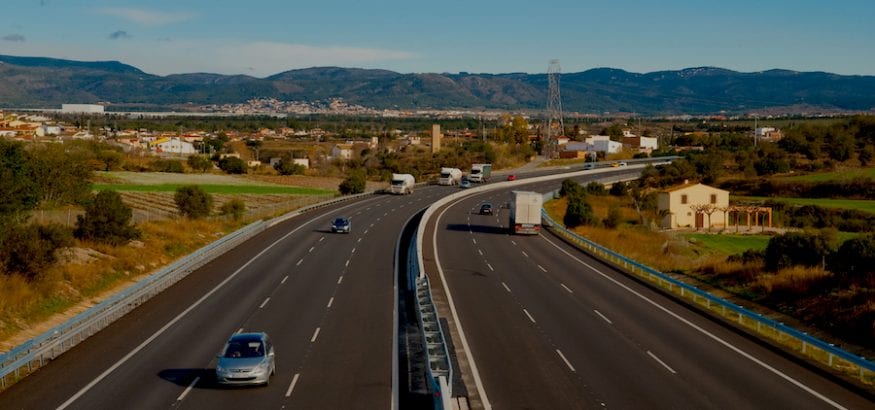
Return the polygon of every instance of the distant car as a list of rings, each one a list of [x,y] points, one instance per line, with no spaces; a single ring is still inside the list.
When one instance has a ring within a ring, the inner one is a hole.
[[[618,164],[619,167],[623,167],[627,166],[627,163],[625,162],[619,162],[619,166]]]
[[[351,224],[349,218],[343,217],[338,217],[332,222],[331,227],[332,232],[337,233],[350,233],[351,228]]]
[[[257,333],[241,333],[232,335],[226,343],[222,351],[219,355],[216,368],[217,383],[229,385],[268,385],[271,377],[275,372],[275,355],[273,346],[267,334],[263,332]]]
[[[611,162],[611,167],[619,167],[620,165],[621,164],[617,162],[613,162],[612,164]]]
[[[493,213],[493,208],[491,204],[489,203],[485,203],[481,205],[479,212],[479,214],[484,215],[492,215]]]
[[[507,176],[507,181],[515,181],[517,178],[515,174],[511,174]]]
[[[595,163],[585,163],[583,167],[584,170],[590,170],[595,169]]]
[[[470,188],[471,186],[471,182],[467,180],[463,180],[460,184],[460,188],[465,189]]]

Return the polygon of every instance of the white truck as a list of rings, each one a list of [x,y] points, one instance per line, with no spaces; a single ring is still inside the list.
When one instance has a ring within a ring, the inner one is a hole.
[[[457,168],[442,167],[440,173],[440,177],[438,180],[438,184],[441,185],[451,186],[460,184],[462,177],[462,171]]]
[[[397,174],[393,173],[392,175],[391,184],[389,188],[389,192],[397,195],[412,194],[414,189],[415,181],[414,177],[409,174]]]
[[[492,164],[472,164],[472,169],[470,174],[468,178],[471,182],[487,182],[491,176]]]
[[[543,195],[535,192],[525,191],[512,191],[511,194],[509,218],[509,226],[512,233],[517,234],[530,234],[535,235],[539,233],[541,228],[541,213],[543,202]]]

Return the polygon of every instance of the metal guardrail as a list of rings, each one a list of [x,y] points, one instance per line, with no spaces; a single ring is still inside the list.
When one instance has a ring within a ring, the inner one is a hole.
[[[36,337],[0,355],[0,392],[16,381],[49,362],[107,326],[202,266],[266,229],[303,213],[338,203],[374,195],[376,191],[341,197],[308,206],[268,221],[257,221],[217,240],[150,275],[124,290]]]
[[[411,241],[408,260],[408,278],[415,280],[416,293],[415,294],[417,319],[422,334],[423,344],[429,371],[428,380],[434,394],[433,398],[436,410],[447,408],[445,402],[452,397],[452,389],[453,371],[445,336],[442,329],[433,300],[429,281],[427,276],[419,274],[419,268],[416,241]],[[423,229],[422,225],[417,229]]]
[[[543,220],[549,228],[575,245],[663,289],[670,293],[723,318],[724,320],[775,342],[798,354],[811,359],[834,370],[859,378],[864,384],[875,384],[875,362],[859,356],[789,326],[699,289],[622,255],[572,232],[550,218],[546,211],[542,209]],[[545,194],[545,201],[554,197],[557,191]]]

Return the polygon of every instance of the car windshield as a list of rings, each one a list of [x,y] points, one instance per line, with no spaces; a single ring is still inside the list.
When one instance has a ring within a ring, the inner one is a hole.
[[[247,358],[264,356],[265,352],[261,341],[257,340],[240,340],[238,341],[233,341],[229,342],[223,355],[223,357],[230,358]]]
[[[334,225],[338,226],[342,226],[347,224],[347,220],[344,218],[338,218],[334,221]]]

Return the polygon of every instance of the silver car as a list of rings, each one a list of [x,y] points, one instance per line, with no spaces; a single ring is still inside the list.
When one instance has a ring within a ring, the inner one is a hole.
[[[225,345],[221,353],[218,357],[218,362],[216,366],[217,383],[231,385],[267,385],[275,371],[275,355],[273,347],[267,334],[261,331],[260,333],[241,333],[232,335]]]

